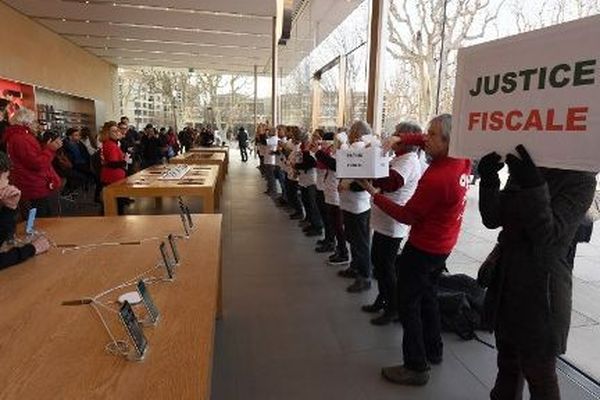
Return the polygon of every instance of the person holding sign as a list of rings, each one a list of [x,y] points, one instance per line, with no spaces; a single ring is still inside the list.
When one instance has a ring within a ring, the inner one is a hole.
[[[471,165],[470,160],[448,157],[453,118],[446,113],[431,119],[427,135],[413,135],[391,136],[387,146],[393,146],[398,143],[421,146],[431,158],[432,162],[419,181],[414,194],[403,207],[382,193],[366,180],[360,182],[372,196],[374,204],[397,221],[411,226],[407,242],[397,260],[398,305],[400,318],[403,325],[403,365],[382,368],[382,375],[391,382],[406,385],[425,385],[429,379],[429,365],[442,363],[443,351],[440,316],[437,298],[437,282],[445,266],[445,262],[457,242],[465,206]]]
[[[592,201],[596,185],[595,173],[561,169],[537,167],[523,145],[516,146],[518,157],[510,153],[506,157],[510,179],[501,191],[498,172],[503,166],[500,155],[494,152],[480,159],[479,170],[481,176],[479,206],[484,225],[491,229],[502,228],[498,240],[501,255],[495,266],[486,297],[486,317],[496,336],[498,374],[491,395],[492,400],[521,398],[525,379],[527,381],[532,399],[559,400],[560,395],[556,372],[556,356],[565,353],[571,316],[572,263],[568,256],[572,240]]]
[[[373,231],[371,250],[371,259],[374,269],[374,275],[377,280],[379,293],[374,303],[362,307],[363,312],[376,313],[383,310],[382,314],[371,320],[373,325],[387,325],[397,318],[397,277],[395,263],[399,248],[402,241],[408,232],[408,226],[395,220],[376,206],[372,206],[371,217],[371,227]],[[417,153],[418,147],[399,143],[393,147],[395,156],[389,163],[389,177],[376,179],[372,183],[382,194],[401,206],[406,204],[415,192],[419,180],[423,172]],[[406,134],[421,134],[421,127],[415,123],[404,122],[397,125],[394,135],[399,136]]]

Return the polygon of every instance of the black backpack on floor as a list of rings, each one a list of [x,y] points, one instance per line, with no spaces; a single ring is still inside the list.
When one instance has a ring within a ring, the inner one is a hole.
[[[470,340],[476,337],[475,331],[482,328],[482,317],[485,294],[485,290],[478,285],[475,279],[463,274],[445,274],[440,277],[439,283],[438,300],[441,317],[442,329],[449,332],[453,332],[459,335],[463,340]]]

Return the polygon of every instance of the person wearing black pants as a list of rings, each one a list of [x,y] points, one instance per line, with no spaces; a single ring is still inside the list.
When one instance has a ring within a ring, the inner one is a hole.
[[[437,287],[439,278],[445,266],[445,261],[449,255],[440,255],[422,251],[407,243],[399,257],[397,265],[398,279],[399,313],[404,329],[403,343],[404,365],[412,371],[425,371],[429,370],[428,363],[438,364],[442,361],[443,353],[443,345],[441,337],[441,323],[437,298]]]
[[[384,314],[371,320],[372,325],[386,325],[392,322],[396,317],[398,309],[397,292],[397,277],[395,261],[403,238],[394,238],[375,231],[373,234],[371,246],[371,259],[373,267],[373,274],[378,283],[378,287],[379,293],[374,303],[370,305],[363,306],[362,310],[366,312],[377,312],[384,309]]]
[[[359,182],[373,195],[373,204],[397,221],[411,226],[407,243],[397,261],[398,275],[398,305],[400,318],[403,325],[403,352],[404,364],[383,368],[381,372],[384,378],[394,383],[405,385],[425,385],[429,379],[429,363],[436,364],[441,363],[443,358],[443,348],[440,330],[441,323],[437,299],[437,283],[448,256],[456,244],[461,227],[463,214],[465,209],[468,185],[468,178],[471,168],[469,160],[448,157],[451,128],[451,115],[445,114],[433,118],[429,125],[427,136],[419,134],[410,134],[390,137],[388,145],[394,146],[399,143],[424,147],[432,161],[420,180],[413,195],[403,207],[364,180]]]
[[[322,217],[323,224],[325,233],[325,236],[321,243],[316,247],[315,252],[322,253],[331,252],[335,250],[335,245],[336,241],[335,236],[335,231],[332,219],[329,217],[327,204],[325,202],[325,196],[323,190],[316,190],[316,201],[319,213]]]
[[[346,289],[348,292],[355,293],[370,289],[371,285],[370,279],[371,275],[370,248],[370,215],[371,209],[358,214],[343,210],[343,215],[345,232],[347,239],[350,244],[351,259],[350,268],[355,274],[356,279],[354,283]]]
[[[294,166],[299,174],[299,184],[306,213],[306,220],[309,224],[303,228],[304,233],[309,237],[322,235],[323,227],[323,222],[317,205],[316,192],[316,181],[317,177],[316,168],[316,160],[311,154],[309,150],[310,145],[309,140],[309,136],[304,132],[299,131],[294,140],[301,145],[301,161]]]
[[[247,148],[248,146],[248,141],[249,139],[248,134],[244,127],[240,127],[238,130],[237,138],[239,146],[241,158],[242,163],[243,162],[247,162],[248,158]]]
[[[326,209],[325,213],[327,222],[332,229],[335,240],[335,252],[328,258],[327,263],[334,266],[348,264],[349,262],[349,257],[345,233],[344,229],[343,214],[340,208],[340,197],[338,189],[338,180],[336,176],[336,161],[332,154],[334,149],[333,145],[328,147],[323,147],[314,154],[319,162],[326,167],[323,185],[324,191],[324,198]]]
[[[364,312],[377,312],[384,309],[383,314],[371,320],[373,325],[386,325],[392,322],[397,316],[397,278],[395,262],[401,242],[408,232],[408,227],[396,221],[375,205],[372,205],[371,226],[374,232],[372,240],[371,257],[374,269],[374,275],[378,282],[379,295],[373,304],[361,307]],[[405,205],[414,193],[422,173],[422,168],[417,153],[417,147],[398,144],[393,149],[396,155],[390,162],[388,177],[373,180],[373,186],[381,190],[382,194],[400,206]],[[396,126],[395,135],[410,134],[421,134],[421,127],[412,123],[404,122]]]

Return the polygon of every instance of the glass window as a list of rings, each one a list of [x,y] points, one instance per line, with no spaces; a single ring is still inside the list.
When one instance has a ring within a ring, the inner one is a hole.
[[[367,65],[368,49],[366,43],[359,47],[347,55],[345,59],[345,93],[344,116],[344,125],[349,126],[354,120],[366,120],[367,108]]]
[[[322,73],[320,78],[318,81],[320,92],[320,102],[318,112],[318,126],[326,130],[334,130],[340,125],[340,121],[338,120],[339,110],[340,75],[340,69],[339,62],[337,62],[331,67]]]

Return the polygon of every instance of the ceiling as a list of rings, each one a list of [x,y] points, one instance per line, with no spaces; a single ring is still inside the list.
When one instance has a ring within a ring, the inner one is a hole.
[[[63,0],[2,0],[7,4],[88,51],[109,62],[119,66],[155,66],[189,68],[227,72],[252,73],[255,64],[261,73],[267,72],[270,66],[271,52],[272,19],[277,13],[277,0]],[[361,2],[356,0],[287,0],[287,4],[297,9],[302,3],[311,3],[310,12],[309,24],[302,31],[310,31],[312,25],[318,26],[318,37],[310,38],[311,48],[314,40],[320,41]],[[303,52],[287,52],[280,46],[286,56],[283,64],[288,70],[304,56]],[[306,44],[307,38],[298,39],[297,35],[287,43],[295,47],[299,41]]]

